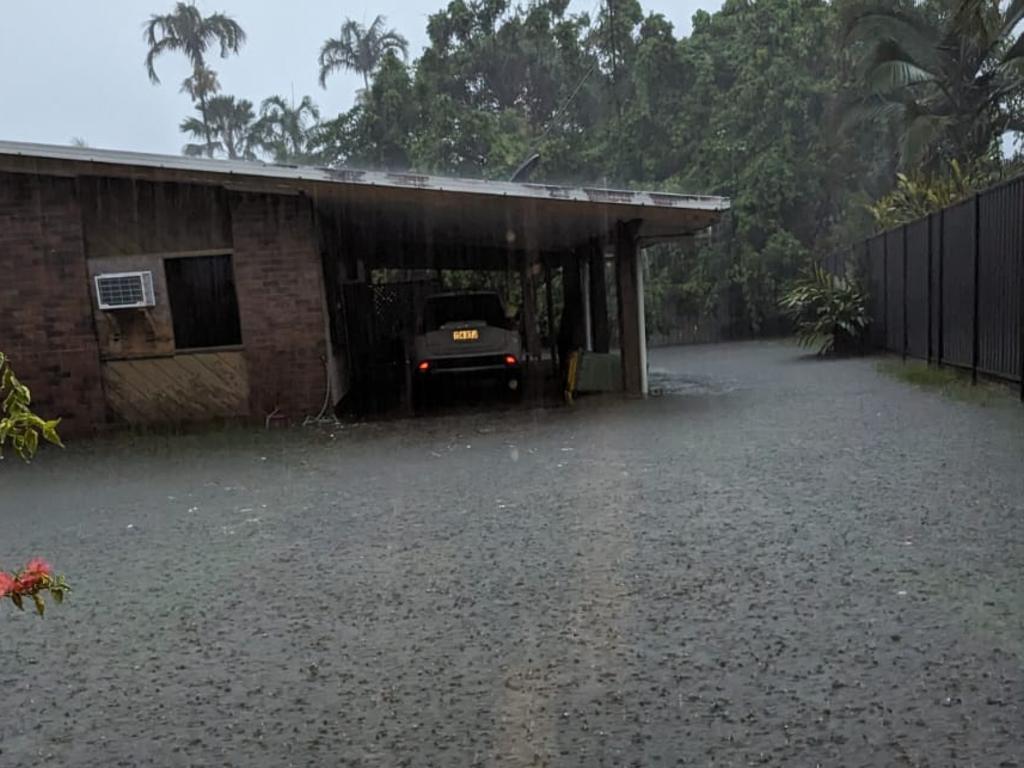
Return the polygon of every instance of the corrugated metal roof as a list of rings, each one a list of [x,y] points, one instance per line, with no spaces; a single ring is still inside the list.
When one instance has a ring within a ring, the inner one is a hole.
[[[729,199],[721,197],[564,186],[454,178],[405,173],[281,165],[254,161],[223,160],[29,143],[0,141],[0,155],[45,160],[180,171],[256,180],[323,183],[373,187],[462,193],[544,200],[570,201],[694,211],[723,212],[730,208]]]

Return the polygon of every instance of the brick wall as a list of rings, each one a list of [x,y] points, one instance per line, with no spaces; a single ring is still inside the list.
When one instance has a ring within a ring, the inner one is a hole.
[[[250,381],[250,399],[253,416],[264,417],[276,408],[294,422],[319,412],[325,396],[326,327],[321,262],[315,236],[311,204],[305,197],[235,194],[231,202],[235,274],[242,334]]]
[[[31,389],[40,414],[64,418],[63,435],[87,434],[108,421],[83,238],[82,218],[75,180],[0,172],[0,348],[10,356],[19,375]],[[230,201],[233,256],[244,349],[249,375],[252,416],[261,419],[276,408],[296,422],[320,410],[325,393],[326,328],[322,270],[310,203],[307,198],[235,193]]]
[[[92,316],[84,250],[80,209],[73,179],[0,172],[0,348],[8,354],[18,375],[32,390],[34,404],[40,415],[65,419],[60,432],[66,437],[91,432],[106,421],[98,350]]]

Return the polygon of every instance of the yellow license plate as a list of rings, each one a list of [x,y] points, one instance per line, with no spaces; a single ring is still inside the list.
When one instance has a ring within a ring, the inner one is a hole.
[[[467,329],[465,330],[456,330],[452,332],[453,341],[459,342],[472,341],[478,341],[480,336],[478,329]]]

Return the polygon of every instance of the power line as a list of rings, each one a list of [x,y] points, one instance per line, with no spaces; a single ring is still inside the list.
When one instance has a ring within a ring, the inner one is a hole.
[[[595,60],[581,78],[569,96],[549,121],[541,135],[534,142],[534,149],[547,136],[558,120],[573,103],[587,81],[593,73],[599,63],[596,56]],[[601,5],[602,0],[598,0],[595,4],[591,11],[590,17],[595,17]]]
[[[615,0],[607,0],[608,15],[609,45],[611,51],[612,67],[612,94],[615,106],[618,123],[618,128],[621,129],[621,103],[619,99],[618,55],[617,38],[615,24],[614,4]]]

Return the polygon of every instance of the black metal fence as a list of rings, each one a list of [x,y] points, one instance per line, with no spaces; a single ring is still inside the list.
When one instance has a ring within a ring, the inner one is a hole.
[[[916,221],[878,235],[825,259],[825,267],[837,273],[852,263],[858,266],[869,290],[873,345],[880,349],[944,365],[970,370],[975,381],[980,374],[1021,383],[1021,396],[1024,400],[1024,179],[1018,179],[982,192],[970,199]]]

